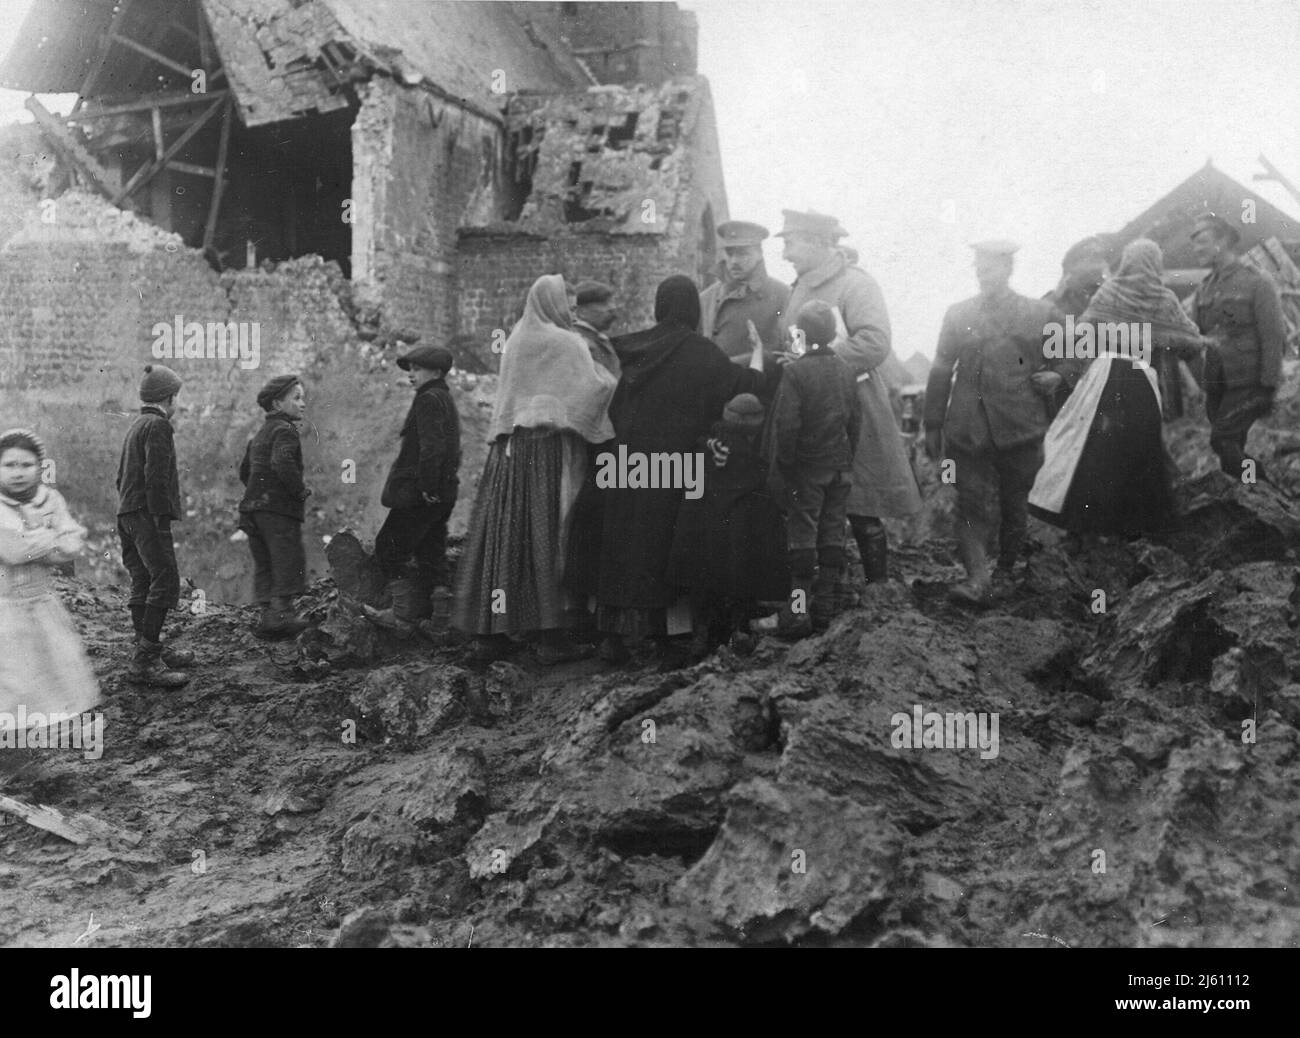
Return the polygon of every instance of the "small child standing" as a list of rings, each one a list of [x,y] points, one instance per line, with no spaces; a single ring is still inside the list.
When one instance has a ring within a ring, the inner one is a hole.
[[[400,448],[382,491],[381,503],[391,510],[375,540],[376,559],[387,580],[392,606],[382,611],[366,605],[365,613],[374,623],[407,638],[415,629],[438,644],[446,638],[451,605],[450,572],[446,555],[447,524],[458,497],[458,471],[461,459],[459,414],[445,379],[454,364],[451,352],[444,347],[424,345],[397,359],[398,368],[407,371],[415,396],[400,433]],[[416,579],[408,577],[407,566],[414,556]]]
[[[692,616],[692,657],[699,660],[708,652],[713,633],[723,634],[734,650],[743,655],[752,650],[753,640],[747,629],[759,601],[777,601],[785,595],[789,577],[784,565],[784,525],[778,504],[769,490],[761,450],[765,411],[759,397],[741,393],[726,404],[721,421],[715,422],[703,443],[704,472],[702,497],[684,500],[679,508],[668,572],[669,584],[689,590]]]
[[[118,527],[123,563],[131,577],[131,592],[128,604],[137,638],[128,673],[133,680],[160,687],[176,688],[188,683],[188,675],[173,669],[194,664],[194,653],[162,644],[162,631],[167,612],[180,604],[180,581],[171,526],[182,514],[173,430],[170,420],[182,382],[175,372],[163,365],[147,365],[139,392],[143,406],[124,437],[116,485],[119,494]]]
[[[304,502],[311,492],[304,484],[302,451],[297,425],[304,417],[305,390],[297,375],[287,374],[272,379],[258,392],[257,403],[267,415],[263,425],[248,443],[238,474],[246,489],[239,506],[240,518],[239,529],[245,532],[254,562],[254,596],[262,611],[256,633],[264,637],[293,637],[309,625],[294,612],[292,599],[306,591],[306,564],[303,540]]]
[[[791,597],[774,618],[762,622],[766,630],[774,626],[778,634],[799,638],[828,625],[840,608],[836,592],[845,564],[845,529],[854,455],[862,417],[855,379],[847,365],[829,348],[838,333],[834,310],[822,300],[810,300],[796,314],[795,335],[803,340],[807,352],[785,367],[774,406],[771,443],[772,463],[784,488],[788,558],[791,572]]]
[[[60,493],[39,482],[45,447],[30,430],[11,430],[0,434],[0,646],[0,713],[12,718],[42,716],[25,735],[26,745],[50,745],[55,729],[36,731],[51,714],[83,715],[100,700],[98,683],[69,616],[52,588],[51,567],[70,561],[83,549],[85,530],[73,520]],[[16,728],[10,728],[0,745],[0,775],[24,763]]]

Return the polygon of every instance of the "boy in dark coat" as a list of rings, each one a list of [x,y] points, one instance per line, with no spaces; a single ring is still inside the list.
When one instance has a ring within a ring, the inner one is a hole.
[[[684,500],[679,510],[668,574],[669,583],[690,590],[693,633],[692,656],[700,659],[708,652],[711,629],[724,627],[733,650],[746,655],[754,645],[747,628],[758,601],[779,601],[787,592],[790,577],[784,563],[785,547],[784,521],[769,487],[761,447],[765,410],[757,395],[746,393],[732,398],[701,444],[704,458],[703,496]]]
[[[776,630],[797,638],[827,625],[839,608],[836,592],[845,564],[845,526],[855,451],[862,420],[861,404],[852,372],[830,347],[838,331],[832,306],[820,300],[809,300],[796,315],[796,336],[804,341],[807,352],[785,368],[773,409],[770,449],[777,482],[784,489],[788,559],[791,573],[790,598],[776,617]]]
[[[299,634],[308,624],[293,611],[292,599],[306,590],[306,565],[302,534],[305,500],[312,492],[304,485],[302,451],[297,425],[304,415],[305,393],[299,377],[291,374],[272,378],[257,395],[257,403],[268,414],[262,427],[248,444],[238,474],[246,489],[239,506],[240,518],[239,528],[246,533],[253,558],[255,598],[262,610],[256,633],[266,637],[290,637]]]
[[[409,372],[415,396],[400,434],[401,446],[384,487],[381,502],[391,510],[376,539],[376,559],[387,579],[393,605],[382,611],[366,606],[366,614],[373,622],[407,638],[416,627],[436,644],[445,639],[450,611],[449,569],[446,554],[447,524],[458,496],[458,471],[461,458],[459,415],[445,379],[454,364],[450,351],[437,345],[415,348],[397,361],[399,367]],[[407,576],[407,564],[414,556],[416,581]],[[421,621],[432,612],[432,621]]]
[[[188,676],[172,668],[194,665],[194,653],[163,646],[161,634],[167,611],[179,605],[180,581],[171,526],[182,514],[173,431],[170,421],[182,382],[173,370],[161,365],[146,365],[139,393],[143,406],[124,437],[116,484],[119,495],[117,522],[123,562],[131,577],[131,592],[128,603],[137,639],[128,672],[131,679],[159,687],[176,688],[188,683]]]

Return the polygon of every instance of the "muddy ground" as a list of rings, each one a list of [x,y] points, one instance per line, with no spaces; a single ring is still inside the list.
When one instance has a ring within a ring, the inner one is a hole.
[[[296,643],[265,643],[251,636],[252,610],[216,605],[177,620],[172,635],[202,657],[194,681],[180,692],[145,691],[123,680],[128,643],[121,591],[70,580],[61,586],[103,684],[107,749],[98,762],[50,752],[0,789],[8,795],[95,816],[142,838],[75,845],[14,820],[0,826],[0,944],[8,946],[472,946],[801,944],[897,946],[1293,946],[1300,931],[1300,683],[1300,633],[1287,623],[1299,531],[1293,397],[1253,441],[1281,487],[1241,484],[1210,470],[1203,427],[1185,421],[1168,432],[1182,472],[1183,531],[1163,542],[1107,543],[1074,557],[1040,524],[1024,582],[981,614],[948,605],[943,586],[959,576],[949,543],[940,537],[895,553],[893,576],[823,634],[791,646],[769,639],[745,659],[724,648],[696,667],[660,674],[650,662],[614,668],[593,660],[544,669],[526,649],[491,667],[467,663],[464,651],[382,637],[356,616],[357,572],[344,566],[309,597],[319,628]],[[998,756],[984,759],[978,749],[894,748],[892,716],[927,711],[998,714]],[[929,488],[938,515],[946,492]]]

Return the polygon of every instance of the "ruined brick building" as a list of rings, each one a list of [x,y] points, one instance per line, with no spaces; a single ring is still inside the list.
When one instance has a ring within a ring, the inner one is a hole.
[[[171,232],[222,271],[313,254],[337,263],[366,322],[426,337],[477,334],[506,323],[531,278],[556,269],[611,280],[625,293],[634,317],[647,318],[648,289],[656,278],[678,270],[705,276],[713,264],[713,226],[727,214],[708,84],[695,74],[695,19],[672,4],[477,3],[413,0],[36,0],[11,52],[0,65],[0,85],[42,93],[78,93],[79,101],[65,117],[36,112],[45,136],[58,149],[70,177]]]
[[[0,406],[13,421],[42,422],[55,449],[81,459],[62,468],[65,492],[88,521],[111,514],[117,443],[159,321],[255,323],[260,331],[261,367],[250,372],[233,360],[187,359],[174,363],[186,381],[177,433],[192,470],[185,478],[196,520],[188,548],[203,579],[231,588],[242,581],[243,559],[226,559],[224,515],[239,494],[232,467],[258,414],[248,406],[262,380],[283,371],[301,370],[315,398],[306,451],[320,521],[373,533],[379,522],[378,489],[409,392],[383,372],[400,342],[452,340],[469,371],[493,371],[492,332],[511,327],[530,283],[543,273],[607,280],[619,290],[624,330],[650,324],[654,285],[673,272],[706,279],[714,264],[714,226],[728,217],[709,86],[697,73],[695,17],[671,3],[477,3],[442,0],[35,0],[0,66],[0,87],[76,98],[58,114],[29,99],[37,123],[0,129]],[[491,387],[460,385],[468,448],[455,527],[462,527],[482,458],[481,412]],[[343,462],[355,462],[356,484],[339,483]]]

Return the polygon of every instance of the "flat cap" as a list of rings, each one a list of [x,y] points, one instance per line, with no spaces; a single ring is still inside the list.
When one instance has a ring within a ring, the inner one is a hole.
[[[576,289],[576,304],[581,305],[592,303],[607,302],[614,294],[614,288],[600,281],[588,280],[579,284]]]
[[[1231,222],[1211,212],[1197,216],[1192,231],[1193,235],[1207,229],[1214,231],[1217,235],[1228,238],[1231,244],[1235,245],[1241,240],[1241,233]]]
[[[988,239],[970,243],[970,247],[977,253],[982,253],[994,255],[1012,256],[1020,247],[1017,242],[1007,239]]]
[[[275,401],[289,391],[302,380],[295,374],[286,374],[270,379],[258,393],[256,398],[258,405],[265,411],[269,413],[272,409]]]
[[[440,346],[426,345],[414,349],[397,359],[396,363],[400,369],[409,371],[413,366],[428,370],[450,371],[453,365],[453,356],[450,350]]]
[[[777,236],[782,237],[795,233],[809,234],[835,241],[839,238],[847,236],[848,232],[843,228],[835,217],[811,211],[805,212],[790,210],[783,210],[784,226]]]
[[[732,220],[717,226],[717,236],[723,247],[732,247],[757,245],[770,236],[769,231],[764,227],[756,223]]]

